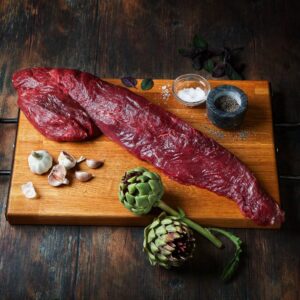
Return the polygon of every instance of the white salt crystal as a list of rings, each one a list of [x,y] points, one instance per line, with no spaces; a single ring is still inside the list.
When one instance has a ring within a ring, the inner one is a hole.
[[[183,101],[190,102],[196,102],[200,101],[205,98],[205,93],[201,88],[197,87],[198,88],[185,88],[179,91],[178,93],[179,99],[180,97]]]
[[[165,85],[161,87],[162,93],[162,97],[164,101],[167,101],[170,96],[170,85]]]

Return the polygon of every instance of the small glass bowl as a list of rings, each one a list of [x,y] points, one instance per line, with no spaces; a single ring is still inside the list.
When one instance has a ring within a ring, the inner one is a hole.
[[[173,81],[172,90],[173,93],[175,97],[175,99],[187,106],[193,107],[201,104],[205,102],[210,91],[210,85],[208,81],[203,77],[199,75],[195,74],[185,74],[178,77]],[[200,88],[204,91],[205,95],[202,99],[196,102],[188,102],[182,99],[178,96],[178,92],[183,89],[186,88],[192,88],[190,87],[195,88],[199,87]]]

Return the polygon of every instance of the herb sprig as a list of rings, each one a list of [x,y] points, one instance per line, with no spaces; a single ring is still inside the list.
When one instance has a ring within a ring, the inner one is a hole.
[[[178,49],[179,54],[187,58],[191,59],[193,68],[198,71],[204,68],[208,72],[212,74],[212,76],[218,78],[227,75],[229,79],[236,80],[241,80],[244,78],[241,74],[244,65],[238,66],[235,63],[236,54],[240,52],[244,48],[234,48],[224,47],[220,49],[216,49],[210,48],[206,40],[201,36],[201,35],[197,34],[193,37],[193,41],[191,47]]]

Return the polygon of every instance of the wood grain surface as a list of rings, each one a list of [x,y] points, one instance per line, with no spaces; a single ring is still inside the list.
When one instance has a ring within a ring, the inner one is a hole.
[[[128,170],[138,166],[143,166],[155,171],[153,166],[136,158],[125,150],[103,135],[94,141],[82,143],[59,143],[50,141],[33,128],[25,116],[21,113],[18,130],[12,180],[7,210],[7,219],[12,224],[70,224],[93,225],[145,226],[153,219],[153,215],[140,217],[132,214],[118,200],[117,196],[119,183],[124,173]],[[243,81],[239,82],[217,81],[211,81],[212,88],[218,85],[232,84],[242,89],[248,95],[249,107],[243,125],[238,130],[232,131],[220,130],[211,124],[207,117],[205,105],[194,108],[189,108],[176,101],[172,95],[164,101],[162,94],[162,86],[166,87],[171,90],[172,80],[154,80],[154,86],[151,90],[143,91],[139,88],[132,90],[178,116],[189,123],[195,128],[203,132],[216,140],[243,161],[254,173],[263,188],[279,203],[279,192],[273,138],[271,106],[268,83],[264,81]],[[178,183],[158,171],[161,176],[165,186],[164,201],[175,208],[179,207],[183,209],[189,217],[197,221],[210,226],[237,227],[257,227],[254,222],[243,216],[238,207],[233,201],[203,189]],[[106,161],[103,168],[96,170],[89,170],[83,162],[78,168],[93,173],[96,177],[88,183],[79,183],[70,173],[71,185],[57,188],[49,186],[46,176],[33,175],[28,168],[27,159],[32,150],[46,149],[56,160],[60,151],[66,151],[76,157],[82,156],[89,158],[100,159]],[[21,192],[21,185],[32,180],[40,197],[36,200],[27,200]],[[121,84],[120,80],[113,79],[108,81],[115,84]]]
[[[269,80],[272,88],[272,104],[281,201],[286,214],[286,221],[281,230],[231,230],[241,237],[247,246],[246,255],[236,276],[232,282],[224,285],[219,278],[220,269],[232,253],[232,248],[227,246],[220,252],[199,236],[197,249],[193,261],[180,270],[167,270],[151,267],[142,251],[143,232],[141,228],[93,226],[12,226],[4,219],[10,179],[7,175],[0,177],[0,299],[203,299],[294,300],[300,298],[300,233],[300,181],[300,108],[299,69],[300,59],[299,18],[300,2],[296,0],[211,1],[179,1],[115,0],[111,1],[73,0],[23,0],[0,0],[0,118],[16,117],[18,112],[16,105],[16,96],[11,83],[12,72],[20,68],[35,66],[65,67],[81,69],[103,77],[118,78],[129,75],[139,78],[174,78],[181,74],[194,72],[190,61],[179,56],[176,49],[187,46],[198,30],[212,46],[244,47],[239,59],[246,64],[245,78],[249,80]],[[16,125],[1,125],[0,170],[7,169],[11,164]],[[200,74],[210,78],[209,74],[201,70]]]

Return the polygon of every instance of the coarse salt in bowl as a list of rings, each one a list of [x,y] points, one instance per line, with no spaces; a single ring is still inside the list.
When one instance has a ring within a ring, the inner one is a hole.
[[[210,85],[208,81],[203,77],[199,75],[195,74],[187,74],[177,77],[173,82],[172,89],[175,99],[187,106],[196,106],[201,104],[205,102],[210,91]]]

